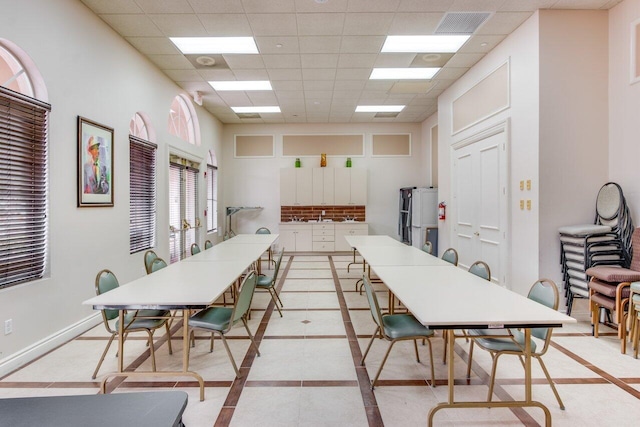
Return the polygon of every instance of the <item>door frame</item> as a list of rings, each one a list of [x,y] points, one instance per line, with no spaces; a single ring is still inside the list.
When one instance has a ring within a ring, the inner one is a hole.
[[[450,186],[452,194],[451,213],[451,218],[456,218],[458,206],[455,182],[455,168],[454,163],[456,159],[456,151],[463,148],[498,134],[504,133],[503,158],[504,162],[501,161],[502,172],[504,172],[504,182],[501,182],[502,188],[502,208],[500,211],[500,223],[504,224],[502,248],[500,255],[501,270],[502,276],[499,281],[503,287],[510,289],[511,268],[508,260],[511,253],[511,173],[510,150],[511,141],[510,124],[510,118],[506,119],[478,131],[471,135],[451,144],[450,149],[450,161],[451,179]],[[455,222],[451,221],[449,232],[452,239],[452,243],[455,247],[457,243],[457,235],[455,231]]]

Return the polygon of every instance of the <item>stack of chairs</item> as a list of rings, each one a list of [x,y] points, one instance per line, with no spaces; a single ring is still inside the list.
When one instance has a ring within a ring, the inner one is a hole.
[[[619,185],[615,183],[607,183],[599,191],[596,203],[596,216],[594,224],[589,224],[561,227],[559,230],[561,246],[561,262],[563,275],[564,289],[568,316],[571,312],[574,298],[589,298],[589,277],[586,273],[588,268],[599,265],[614,265],[628,268],[631,258],[631,236],[634,229],[629,210]]]

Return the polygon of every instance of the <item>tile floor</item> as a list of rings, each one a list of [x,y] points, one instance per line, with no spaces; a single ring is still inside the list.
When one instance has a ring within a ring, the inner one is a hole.
[[[197,383],[190,377],[175,379],[160,377],[129,379],[109,388],[113,393],[174,389],[187,391],[190,399],[182,421],[189,427],[212,426],[424,426],[430,408],[447,398],[446,367],[441,361],[443,340],[439,337],[433,339],[436,376],[436,388],[429,387],[428,347],[419,345],[421,364],[415,361],[411,342],[401,342],[395,345],[374,392],[368,387],[387,347],[387,342],[375,341],[364,368],[359,366],[359,360],[375,328],[364,296],[355,291],[355,282],[362,273],[360,265],[348,267],[352,257],[343,255],[297,255],[283,258],[279,283],[284,317],[278,316],[266,292],[256,292],[253,302],[250,327],[259,342],[261,357],[253,357],[244,328],[237,326],[230,334],[231,351],[245,376],[237,380],[223,347],[217,340],[213,353],[209,353],[208,336],[199,335],[190,358],[190,367],[205,378],[205,401],[199,402]],[[549,407],[555,426],[608,426],[633,425],[640,420],[640,360],[620,353],[615,333],[605,327],[599,340],[591,336],[586,300],[577,300],[573,313],[579,324],[554,331],[553,343],[544,359],[566,407],[564,411],[560,409],[537,363],[533,362],[533,397]],[[0,380],[0,397],[39,396],[98,393],[99,379],[91,381],[91,375],[108,338],[103,326],[99,326]],[[439,426],[512,426],[545,424],[541,410],[485,409],[441,410],[433,421]],[[456,399],[485,400],[491,363],[489,355],[481,350],[475,351],[471,381],[465,379],[468,344],[461,339],[456,342],[455,367],[460,386],[456,388]],[[523,399],[522,369],[515,357],[501,357],[494,400]],[[173,355],[169,355],[164,340],[157,343],[156,357],[159,369],[181,369],[181,331],[174,325]],[[128,340],[125,349],[125,365],[149,370],[150,364],[144,338],[140,336]],[[116,369],[115,348],[111,348],[100,374]],[[381,306],[386,306],[387,294],[383,285],[375,285]]]

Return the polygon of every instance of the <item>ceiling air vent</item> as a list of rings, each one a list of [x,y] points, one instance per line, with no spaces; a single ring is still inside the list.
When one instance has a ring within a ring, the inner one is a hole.
[[[394,118],[398,116],[399,112],[379,112],[374,115],[374,118]]]
[[[236,113],[239,118],[244,119],[260,119],[261,117],[259,113]]]
[[[476,29],[482,25],[490,16],[491,12],[473,12],[469,13],[465,12],[453,12],[445,14],[434,34],[443,34],[470,35],[474,33]]]

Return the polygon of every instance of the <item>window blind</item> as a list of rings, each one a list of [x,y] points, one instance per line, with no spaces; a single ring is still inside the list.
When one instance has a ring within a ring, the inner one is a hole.
[[[130,254],[153,248],[156,242],[156,156],[157,146],[140,138],[130,135]]]
[[[47,224],[48,192],[47,166],[48,146],[48,120],[51,106],[0,86],[0,288],[18,284],[44,277],[47,261]]]
[[[207,229],[209,232],[213,232],[217,230],[218,213],[217,210],[217,167],[209,164],[207,166],[207,175],[206,179],[207,183]]]

